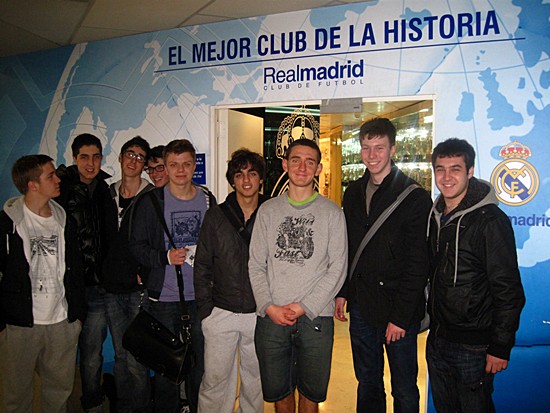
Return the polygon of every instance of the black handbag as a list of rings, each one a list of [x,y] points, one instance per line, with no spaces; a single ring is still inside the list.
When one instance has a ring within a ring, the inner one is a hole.
[[[148,312],[141,308],[138,314],[124,333],[122,341],[123,347],[127,350],[134,356],[136,360],[175,383],[180,384],[193,367],[193,358],[191,353],[190,340],[190,331],[185,333],[185,337],[178,337]]]
[[[139,362],[177,384],[181,383],[194,366],[194,354],[191,347],[191,330],[190,317],[185,303],[183,277],[180,265],[175,265],[176,270],[181,310],[182,329],[178,337],[159,321],[143,308],[142,302],[140,302],[140,311],[123,335],[122,344]],[[149,193],[158,216],[171,244],[175,248],[172,237],[169,232],[157,199],[153,194]]]

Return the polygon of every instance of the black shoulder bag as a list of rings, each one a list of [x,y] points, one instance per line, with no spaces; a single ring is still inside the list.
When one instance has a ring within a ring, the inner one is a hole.
[[[144,309],[141,302],[139,312],[124,334],[122,342],[123,346],[141,363],[179,385],[194,366],[194,355],[191,348],[191,328],[190,317],[185,303],[183,277],[180,265],[175,265],[176,270],[181,309],[182,330],[178,336],[174,334],[165,326]],[[176,248],[172,237],[169,232],[157,198],[151,191],[150,196],[155,210],[172,247]]]

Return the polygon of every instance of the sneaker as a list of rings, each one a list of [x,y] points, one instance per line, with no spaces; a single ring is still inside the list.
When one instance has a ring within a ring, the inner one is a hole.
[[[185,399],[180,399],[180,413],[190,413],[190,407],[189,402]]]

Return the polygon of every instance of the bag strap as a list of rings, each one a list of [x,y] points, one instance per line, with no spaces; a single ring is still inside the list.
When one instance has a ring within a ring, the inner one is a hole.
[[[251,236],[249,232],[244,225],[240,220],[233,208],[226,202],[219,204],[220,208],[230,223],[233,225],[237,232],[243,239],[246,245],[250,245]]]
[[[356,252],[349,271],[348,276],[350,280],[356,267],[359,259],[365,248],[368,243],[372,238],[378,230],[394,211],[414,189],[423,188],[418,184],[415,183],[410,185],[402,191],[394,202],[387,208],[383,211],[365,235],[358,248]]]
[[[184,292],[184,284],[181,265],[175,265],[176,275],[177,273],[178,291],[179,289],[181,319],[183,323],[184,332],[186,340],[190,339],[190,318],[187,307],[185,303]],[[175,244],[167,226],[158,198],[154,195],[154,191],[151,191],[147,194],[149,195],[160,222],[169,241],[172,248],[176,248]]]

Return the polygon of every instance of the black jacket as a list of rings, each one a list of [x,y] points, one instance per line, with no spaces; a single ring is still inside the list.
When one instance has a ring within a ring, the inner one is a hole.
[[[431,213],[428,230],[432,260],[431,291],[428,307],[431,332],[450,341],[466,344],[487,344],[489,354],[502,359],[508,359],[515,340],[515,333],[519,326],[520,314],[525,302],[524,293],[518,268],[514,234],[509,219],[497,206],[498,202],[491,185],[471,177],[466,195],[445,224],[440,224],[445,205],[442,197],[437,198]]]
[[[106,218],[108,233],[108,252],[103,262],[104,286],[106,290],[111,293],[126,293],[138,291],[142,288],[137,281],[138,274],[144,283],[147,276],[147,270],[141,266],[131,253],[129,247],[129,237],[132,226],[134,207],[140,196],[155,188],[152,184],[143,179],[138,192],[129,205],[123,210],[119,206],[119,189],[122,181],[114,182],[110,187],[111,201],[115,209],[110,209],[109,214]]]
[[[379,229],[364,250],[353,273],[349,276],[338,296],[346,298],[348,302],[348,311],[357,305],[364,320],[373,327],[384,328],[390,322],[404,329],[408,329],[412,324],[421,320],[425,313],[425,300],[423,291],[428,279],[429,261],[425,232],[431,201],[429,194],[423,189],[419,188],[411,192]],[[416,182],[401,172],[394,164],[391,170],[374,194],[370,204],[370,215],[366,214],[366,188],[370,176],[368,169],[362,178],[350,184],[344,194],[343,207],[346,218],[350,264],[364,236],[382,212],[395,201],[399,194],[407,187]]]
[[[164,230],[153,205],[152,197],[156,197],[160,205],[161,210],[164,211],[164,188],[157,188],[150,191],[139,199],[135,207],[133,222],[131,232],[129,239],[129,247],[132,254],[141,265],[147,269],[148,275],[144,281],[150,298],[155,299],[159,298],[164,284],[165,268],[168,264],[167,251],[164,240]],[[207,188],[197,185],[197,189],[203,191],[207,200],[207,209],[217,204],[214,196]]]
[[[76,222],[78,241],[83,255],[84,267],[84,279],[86,286],[103,285],[102,262],[107,252],[106,235],[106,216],[109,208],[114,208],[110,201],[109,188],[105,180],[111,176],[101,170],[95,180],[93,193],[90,197],[90,186],[80,181],[79,173],[75,165],[70,166],[60,165],[57,170],[57,174],[60,179],[60,196],[55,199]]]
[[[16,229],[14,222],[4,210],[0,214],[0,234],[2,241],[0,245],[0,332],[5,329],[6,324],[24,327],[34,327],[31,281],[29,275],[29,264],[25,255],[23,240]],[[65,264],[66,268],[63,281],[68,308],[68,319],[71,323],[76,320],[84,321],[86,313],[84,293],[83,272],[81,256],[76,239],[75,225],[71,218],[67,216],[64,232],[65,242]],[[5,204],[12,208],[21,210],[16,214],[22,216],[22,197],[18,197],[19,201],[12,199]]]
[[[224,204],[230,208],[235,214],[235,218],[249,235],[248,242],[238,233],[236,228],[228,219],[220,206],[215,206],[207,211],[201,229],[195,258],[194,277],[195,297],[198,309],[199,319],[204,319],[210,314],[214,306],[235,313],[253,313],[257,309],[248,274],[249,242],[255,220],[257,209],[248,221],[244,224],[244,216],[237,201],[235,191],[228,195]],[[267,198],[260,194],[258,207]]]

